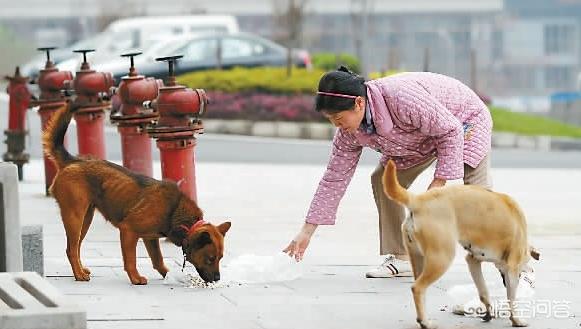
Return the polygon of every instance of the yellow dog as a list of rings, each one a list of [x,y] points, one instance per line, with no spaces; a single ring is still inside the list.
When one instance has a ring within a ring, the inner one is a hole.
[[[538,260],[540,254],[528,246],[526,217],[515,201],[507,195],[493,192],[482,187],[470,185],[455,185],[447,187],[432,189],[422,194],[414,195],[401,186],[397,179],[395,163],[390,160],[387,164],[383,177],[384,191],[388,197],[408,208],[410,213],[402,225],[403,241],[411,263],[415,281],[412,286],[412,290],[417,314],[417,321],[421,328],[436,328],[426,318],[424,307],[425,290],[444,274],[451,264],[455,256],[456,242],[460,243],[468,253],[466,259],[473,280],[486,310],[483,320],[488,321],[492,318],[491,313],[492,309],[489,296],[481,269],[481,261],[493,262],[504,278],[511,312],[510,319],[513,326],[522,327],[528,324],[514,316],[514,305],[520,272],[532,257]]]

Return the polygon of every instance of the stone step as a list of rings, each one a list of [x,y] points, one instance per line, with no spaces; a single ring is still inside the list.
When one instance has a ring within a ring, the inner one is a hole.
[[[0,273],[0,328],[39,329],[83,329],[87,328],[86,312],[78,306],[66,300],[64,296],[46,280],[34,272],[11,272],[7,273]]]

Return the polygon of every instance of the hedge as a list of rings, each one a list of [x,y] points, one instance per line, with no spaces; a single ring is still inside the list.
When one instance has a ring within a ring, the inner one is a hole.
[[[270,67],[263,67],[259,68],[234,68],[230,70],[213,70],[190,73],[177,77],[178,83],[194,88],[202,88],[208,91],[237,92],[261,92],[271,94],[314,94],[317,90],[318,82],[325,71],[317,69],[310,70],[299,68],[293,68],[291,76],[287,76],[286,68]]]

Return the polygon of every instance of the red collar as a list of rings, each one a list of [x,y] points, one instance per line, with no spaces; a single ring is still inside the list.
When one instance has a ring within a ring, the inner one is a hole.
[[[191,227],[189,227],[185,225],[180,225],[180,227],[184,229],[186,231],[187,235],[188,236],[189,236],[199,228],[204,225],[208,223],[202,219],[198,219]]]

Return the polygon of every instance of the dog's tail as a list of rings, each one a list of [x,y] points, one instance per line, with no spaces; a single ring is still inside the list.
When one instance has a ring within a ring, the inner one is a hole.
[[[48,123],[43,133],[42,140],[45,154],[54,162],[59,170],[66,166],[68,164],[76,160],[76,158],[68,152],[64,146],[64,138],[69,124],[73,116],[72,105],[67,103],[53,115],[51,119]]]
[[[389,160],[386,165],[382,179],[384,191],[387,196],[391,199],[411,209],[412,199],[413,201],[413,195],[400,185],[397,176],[395,163],[391,160]]]

